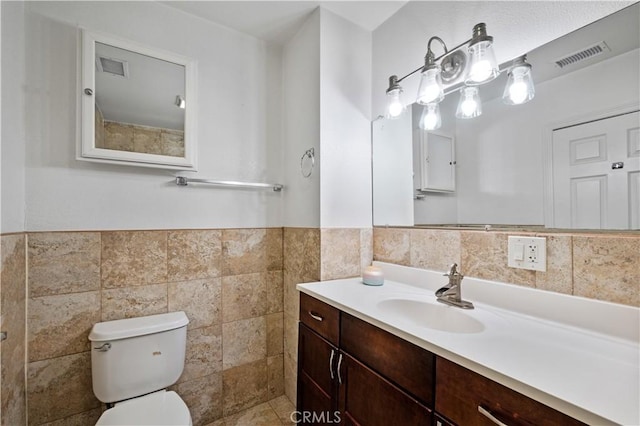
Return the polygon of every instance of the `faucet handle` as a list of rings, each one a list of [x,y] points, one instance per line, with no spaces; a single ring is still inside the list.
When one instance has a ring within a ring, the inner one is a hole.
[[[453,263],[450,268],[450,271],[443,275],[449,277],[454,276],[459,273],[457,270],[457,263]]]

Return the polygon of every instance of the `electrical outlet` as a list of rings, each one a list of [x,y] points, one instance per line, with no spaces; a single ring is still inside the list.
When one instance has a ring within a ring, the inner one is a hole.
[[[515,268],[540,271],[546,271],[546,238],[542,237],[530,237],[508,236],[508,266]]]

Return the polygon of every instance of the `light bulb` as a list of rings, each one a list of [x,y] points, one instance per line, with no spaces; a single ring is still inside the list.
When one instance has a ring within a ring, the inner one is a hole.
[[[425,105],[436,102],[440,102],[444,97],[444,93],[440,73],[440,68],[436,66],[423,71],[418,90],[418,94],[416,102],[422,105]]]
[[[398,88],[390,91],[387,94],[388,98],[387,102],[386,115],[385,113],[386,118],[393,119],[397,118],[402,115],[405,110],[405,106],[402,100],[402,89]]]
[[[438,104],[429,104],[424,108],[422,116],[420,122],[420,128],[427,130],[434,130],[440,128],[441,124],[441,117]]]
[[[470,70],[465,80],[466,85],[480,85],[492,80],[499,75],[497,64],[493,50],[491,41],[485,40],[472,45],[468,49],[470,57]]]
[[[509,96],[511,100],[514,104],[520,104],[524,102],[527,97],[528,92],[526,84],[520,79],[519,81],[517,80],[510,86],[509,91]]]
[[[463,87],[460,91],[460,98],[456,112],[456,117],[465,119],[479,116],[482,112],[481,104],[477,87],[469,86],[471,87]]]
[[[532,78],[531,77],[531,65],[523,61],[525,60],[519,58],[519,62],[509,71],[509,77],[503,93],[503,102],[509,105],[516,105],[523,104],[533,99],[535,95],[535,91]]]

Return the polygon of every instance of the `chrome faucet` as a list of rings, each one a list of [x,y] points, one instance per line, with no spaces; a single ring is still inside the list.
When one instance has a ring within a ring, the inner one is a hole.
[[[449,281],[448,284],[437,290],[435,294],[438,302],[465,309],[473,309],[474,307],[472,303],[461,299],[461,282],[464,277],[457,269],[458,265],[455,263],[451,265],[449,273],[443,275],[449,277]]]

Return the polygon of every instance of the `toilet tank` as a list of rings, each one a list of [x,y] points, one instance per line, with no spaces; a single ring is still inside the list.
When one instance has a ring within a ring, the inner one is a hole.
[[[89,336],[91,343],[92,379],[94,395],[102,402],[115,402],[142,395],[165,388],[175,383],[181,375],[184,367],[186,343],[186,330],[189,320],[183,311],[164,314],[96,323]]]

